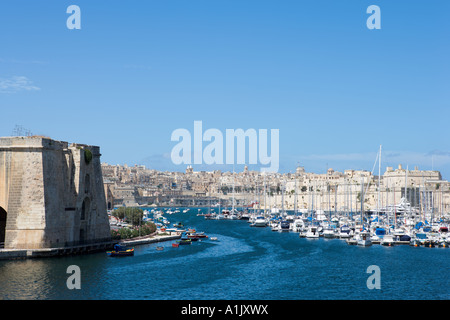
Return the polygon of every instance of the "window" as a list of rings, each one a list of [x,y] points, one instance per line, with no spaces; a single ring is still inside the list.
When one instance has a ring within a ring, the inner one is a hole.
[[[89,198],[86,198],[83,202],[81,211],[80,220],[86,220],[87,217],[90,210],[90,202]]]
[[[85,194],[89,193],[90,189],[90,178],[89,174],[86,174],[85,179]]]

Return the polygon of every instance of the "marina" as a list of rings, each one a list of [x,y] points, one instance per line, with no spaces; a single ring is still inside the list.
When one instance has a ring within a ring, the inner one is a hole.
[[[409,243],[403,245],[385,246],[374,240],[371,246],[350,245],[350,241],[356,241],[356,237],[325,237],[318,223],[315,230],[320,236],[308,237],[300,229],[285,231],[272,231],[269,222],[266,226],[252,227],[252,217],[265,217],[262,213],[248,211],[249,219],[212,219],[204,216],[209,212],[214,216],[219,210],[207,208],[200,208],[200,215],[197,208],[185,208],[189,211],[165,214],[166,208],[148,208],[146,213],[164,216],[166,224],[161,224],[158,228],[170,229],[172,225],[180,222],[185,226],[180,237],[152,243],[134,243],[134,256],[111,258],[104,252],[81,256],[69,256],[56,259],[38,259],[7,261],[0,261],[0,278],[3,299],[51,299],[188,300],[258,299],[262,300],[335,299],[431,299],[444,300],[450,298],[447,270],[450,263],[450,252],[447,248],[436,245],[431,248],[421,244],[417,248]],[[79,265],[82,271],[82,291],[69,291],[65,285],[67,277],[66,268],[71,265]],[[366,285],[368,275],[365,270],[371,265],[378,265],[382,271],[382,290],[369,290]],[[336,235],[347,234],[347,229],[336,227]],[[195,242],[187,236],[196,234],[202,236]],[[238,217],[245,212],[245,208],[237,208]],[[304,220],[293,215],[294,221]],[[350,235],[354,231],[350,222]]]
[[[255,314],[282,319],[314,310],[324,317],[321,307],[309,301],[303,307],[299,300],[352,300],[346,307],[327,308],[334,317],[343,312],[351,314],[356,300],[450,300],[450,147],[446,130],[450,116],[448,83],[450,46],[448,40],[450,1],[290,1],[141,1],[137,3],[88,1],[66,4],[56,0],[24,6],[22,1],[2,1],[2,42],[0,88],[0,300],[108,300],[114,303],[97,310],[104,312],[162,311],[166,317],[201,316],[232,319]],[[271,301],[294,300],[285,317],[278,314]],[[404,318],[405,309],[416,312],[418,303],[413,307],[396,306]],[[156,300],[153,310],[150,302],[134,306],[132,300]],[[365,305],[365,310],[389,311]],[[77,303],[74,310],[88,310]],[[17,315],[17,303],[10,304]],[[41,313],[32,306],[30,313]],[[48,314],[48,303],[42,304]]]

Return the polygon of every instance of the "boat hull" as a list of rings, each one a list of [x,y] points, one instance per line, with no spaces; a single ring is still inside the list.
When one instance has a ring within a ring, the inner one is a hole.
[[[366,247],[368,246],[372,246],[372,242],[368,240],[359,240],[358,242],[357,240],[357,245],[360,246]]]
[[[180,245],[190,245],[192,241],[190,239],[188,240],[182,240],[176,242]]]
[[[107,254],[108,256],[113,257],[119,257],[134,256],[134,249],[128,249],[130,250],[122,251],[108,251]]]
[[[381,242],[381,245],[390,247],[395,245],[393,244],[395,243],[390,242]]]

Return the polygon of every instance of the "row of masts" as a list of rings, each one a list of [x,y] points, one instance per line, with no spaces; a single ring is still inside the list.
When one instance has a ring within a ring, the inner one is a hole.
[[[343,205],[338,211],[338,200],[339,196],[338,189],[339,185],[329,183],[328,178],[325,185],[328,193],[328,201],[324,200],[325,195],[323,189],[320,192],[317,188],[317,182],[308,185],[308,207],[307,212],[310,217],[318,210],[329,212],[330,218],[332,213],[337,214],[352,214],[358,212],[363,216],[365,215],[365,198],[368,193],[370,184],[369,178],[362,176],[360,184],[344,182],[344,198]],[[381,158],[382,146],[380,145],[379,151],[372,171],[372,175],[376,164],[378,161],[378,176],[377,199],[376,209],[369,210],[376,213],[391,213],[396,214],[397,203],[403,198],[408,200],[408,168],[405,172],[405,183],[404,187],[400,187],[400,199],[396,199],[396,193],[398,192],[395,187],[390,188],[388,184],[383,191],[381,187]],[[425,181],[423,181],[423,187],[419,187],[419,200],[411,210],[418,211],[421,216],[425,217],[425,215],[430,213],[434,218],[435,210],[435,197],[436,193],[428,190],[425,185]],[[263,203],[261,200],[261,187],[259,183],[256,183],[255,190],[258,199],[256,208],[257,212],[267,214],[272,210],[271,200],[272,196],[267,197],[268,193],[267,190],[266,175],[263,173]],[[281,183],[281,215],[286,215],[285,204],[284,198],[286,189],[286,180]],[[297,179],[295,179],[294,204],[294,214],[299,214],[298,203]],[[233,167],[233,188],[232,211],[235,212],[235,192],[234,169]],[[443,214],[443,198],[441,189],[439,213]],[[334,188],[334,206],[331,205],[331,192]],[[328,210],[324,210],[326,206],[325,202],[328,202]],[[360,185],[361,191],[357,191],[357,185]],[[411,192],[416,192],[416,188],[411,188]],[[393,200],[390,195],[391,191],[393,195]],[[321,187],[325,186],[321,183]],[[386,194],[383,197],[382,193]],[[316,204],[319,200],[319,205]],[[358,204],[360,208],[358,211]]]

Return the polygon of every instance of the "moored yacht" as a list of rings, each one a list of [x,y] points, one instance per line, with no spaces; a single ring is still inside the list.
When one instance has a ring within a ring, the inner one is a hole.
[[[301,219],[295,219],[291,226],[293,232],[303,232],[301,231],[305,230],[305,224],[303,220]]]
[[[252,222],[252,226],[257,227],[265,227],[267,226],[267,222],[265,218],[262,216],[257,216],[253,223]]]
[[[289,232],[290,230],[290,223],[288,221],[284,220],[282,221],[281,221],[279,225],[279,230],[277,231],[284,232]]]
[[[358,246],[370,246],[372,245],[372,241],[370,239],[370,234],[368,231],[364,230],[357,234],[356,240]]]
[[[323,231],[323,237],[326,238],[335,238],[335,230],[332,226],[328,225],[330,226],[326,226]]]
[[[388,235],[384,235],[380,243],[381,245],[386,246],[394,246],[395,243],[394,236],[389,234]]]
[[[318,227],[314,226],[310,226],[308,229],[308,231],[306,233],[306,238],[317,239],[319,238],[319,234]]]
[[[342,239],[347,239],[351,237],[351,230],[347,225],[343,225],[340,229],[339,234],[339,238]]]

